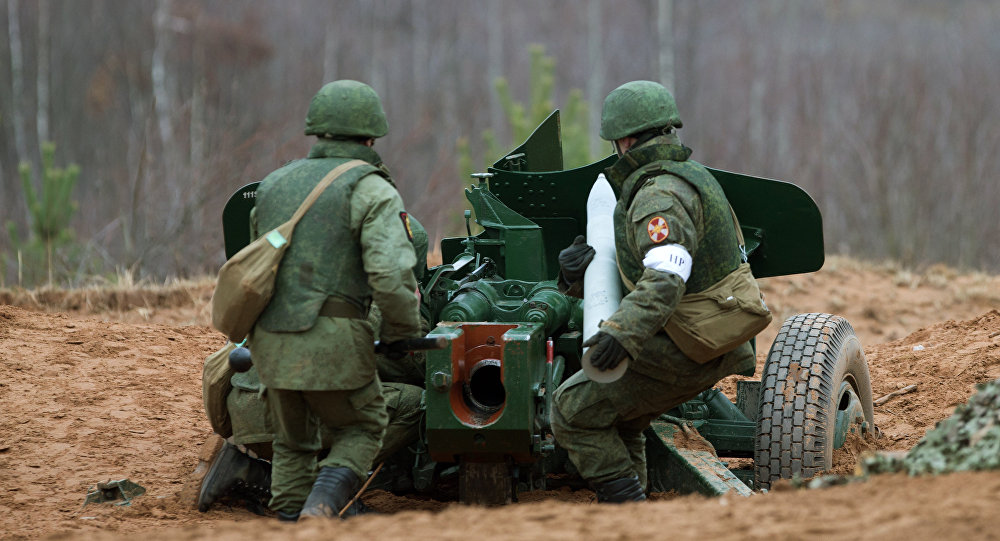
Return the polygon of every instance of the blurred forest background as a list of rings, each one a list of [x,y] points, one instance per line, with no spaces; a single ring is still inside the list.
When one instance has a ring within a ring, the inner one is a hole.
[[[465,176],[513,146],[521,132],[506,96],[525,105],[528,121],[537,109],[562,108],[568,162],[595,159],[611,152],[596,136],[602,98],[617,85],[632,79],[657,79],[674,90],[685,126],[680,135],[698,160],[714,167],[795,182],[817,199],[824,216],[827,251],[876,259],[893,258],[915,266],[936,263],[1000,272],[1000,92],[1000,2],[968,0],[607,0],[253,0],[0,0],[0,281],[0,286],[79,285],[97,277],[159,280],[214,273],[222,263],[221,208],[235,189],[306,153],[313,140],[301,135],[309,99],[324,82],[347,77],[370,83],[383,98],[391,132],[375,146],[393,172],[407,206],[434,238],[462,232]]]

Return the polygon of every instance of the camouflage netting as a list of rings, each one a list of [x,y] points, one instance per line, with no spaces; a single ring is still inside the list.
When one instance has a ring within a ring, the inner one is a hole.
[[[962,471],[1000,469],[1000,379],[979,386],[978,392],[964,404],[958,406],[952,416],[940,422],[921,439],[916,446],[903,456],[880,455],[866,459],[861,466],[866,473],[876,473],[905,471],[912,475],[945,473]]]

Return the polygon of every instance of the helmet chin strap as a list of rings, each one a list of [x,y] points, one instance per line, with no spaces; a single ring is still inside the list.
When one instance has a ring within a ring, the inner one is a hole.
[[[622,157],[624,154],[621,150],[618,144],[617,140],[613,141],[612,140],[613,147],[615,152],[618,157]]]

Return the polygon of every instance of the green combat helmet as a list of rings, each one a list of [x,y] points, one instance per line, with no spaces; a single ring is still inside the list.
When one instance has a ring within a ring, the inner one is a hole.
[[[624,84],[612,91],[604,100],[601,118],[600,137],[608,141],[613,141],[653,128],[668,126],[680,128],[682,124],[674,98],[666,88],[658,83],[650,81],[633,81]]]
[[[379,97],[371,87],[361,82],[350,80],[339,80],[324,85],[311,101],[306,119],[305,134],[329,138],[350,137],[377,138],[385,136],[388,130],[386,117]]]

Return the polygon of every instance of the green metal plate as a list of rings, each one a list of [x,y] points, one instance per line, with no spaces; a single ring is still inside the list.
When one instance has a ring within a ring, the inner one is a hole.
[[[749,247],[754,242],[759,242],[759,246],[754,249],[749,258],[754,275],[758,278],[818,271],[822,266],[825,258],[821,214],[814,200],[801,188],[791,183],[708,168],[721,185],[740,222]]]
[[[735,457],[752,457],[755,449],[756,431],[756,422],[740,421],[733,421],[711,418],[700,423],[696,422],[697,429],[705,439],[711,443],[720,456]]]
[[[225,252],[227,260],[250,242],[250,224],[249,217],[256,201],[256,189],[260,182],[254,182],[244,186],[236,191],[229,199],[224,207],[222,215]]]
[[[562,170],[562,156],[558,109],[545,120],[525,142],[497,161],[489,171],[493,176],[489,181],[489,189],[508,207],[542,227],[549,274],[555,275],[557,252],[570,244],[575,236],[586,232],[586,201],[597,175],[616,162],[617,157],[612,155],[594,163],[573,170]],[[821,268],[825,258],[821,215],[815,202],[803,189],[791,183],[721,170],[708,167],[710,171],[720,183],[741,223],[753,272],[757,278],[817,271]]]
[[[805,191],[791,183],[708,168],[719,181],[740,221],[754,275],[759,278],[817,271],[822,267],[825,258],[822,229],[822,219],[817,205]],[[586,202],[597,175],[618,159],[612,155],[600,161],[573,170],[544,172],[522,172],[490,169],[494,175],[489,182],[489,189],[512,210],[541,226],[551,279],[558,268],[557,259],[558,251],[570,244],[575,236],[586,232]]]
[[[494,175],[489,182],[489,189],[508,207],[541,227],[547,262],[548,278],[553,280],[558,272],[558,252],[570,244],[577,235],[586,233],[586,203],[591,189],[598,175],[617,160],[613,155],[603,160],[576,169],[547,172],[520,172],[490,169]]]
[[[752,495],[752,490],[735,476],[711,450],[707,442],[691,428],[691,435],[685,435],[676,424],[655,420],[645,432],[646,447],[650,489],[659,491],[674,490],[683,494],[698,493],[708,496],[731,494],[746,496]]]
[[[554,110],[534,131],[524,142],[503,156],[494,163],[490,170],[533,171],[561,171],[563,167],[563,157],[561,145],[561,130],[559,110]]]

